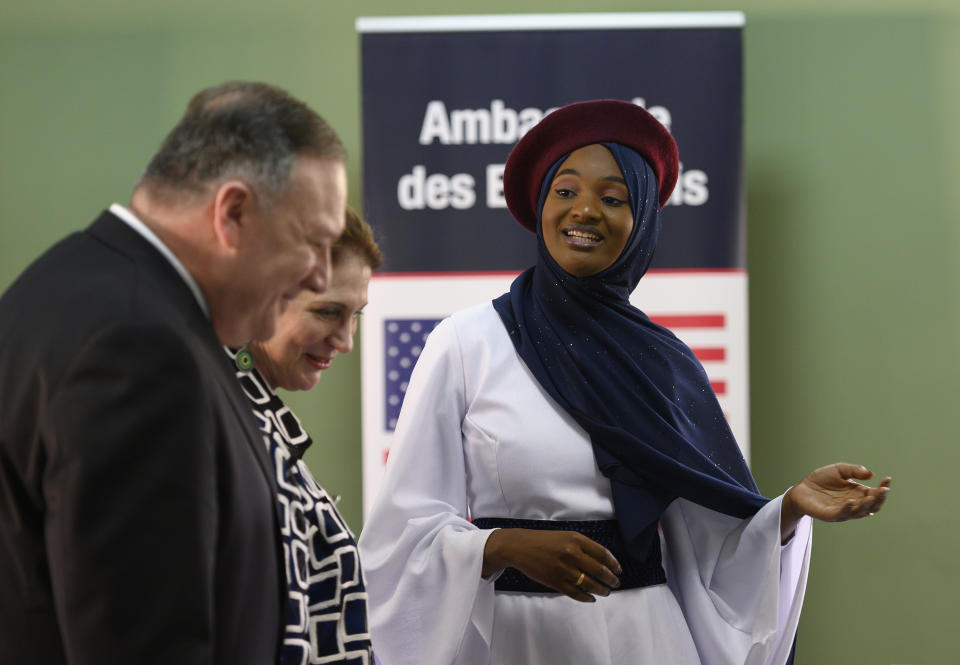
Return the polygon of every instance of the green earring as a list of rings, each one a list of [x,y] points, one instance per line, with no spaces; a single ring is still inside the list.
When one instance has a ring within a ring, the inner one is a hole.
[[[238,351],[235,356],[235,363],[238,370],[246,372],[251,370],[254,364],[254,360],[251,353],[248,349],[244,348]]]

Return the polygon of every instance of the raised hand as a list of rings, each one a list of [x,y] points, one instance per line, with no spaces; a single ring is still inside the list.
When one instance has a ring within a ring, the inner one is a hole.
[[[576,531],[549,531],[526,529],[498,529],[491,534],[487,541],[484,554],[482,575],[486,577],[506,567],[511,567],[521,571],[530,578],[581,602],[595,602],[595,596],[607,596],[612,588],[619,586],[618,574],[622,571],[620,564],[606,548]]]
[[[864,466],[844,463],[837,463],[816,469],[784,494],[781,511],[781,532],[784,539],[789,538],[802,515],[808,515],[823,521],[838,522],[872,515],[879,511],[890,491],[891,477],[886,477],[874,488],[857,481],[871,479],[874,474]]]

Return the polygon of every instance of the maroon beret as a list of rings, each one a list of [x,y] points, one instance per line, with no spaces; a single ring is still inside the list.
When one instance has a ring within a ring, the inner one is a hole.
[[[542,181],[549,168],[563,155],[583,146],[605,142],[618,143],[633,149],[644,157],[657,175],[660,207],[664,206],[673,191],[678,175],[678,152],[676,144],[668,130],[643,108],[635,104],[617,100],[595,100],[570,104],[550,113],[524,135],[512,150],[505,165],[503,180],[505,200],[510,211],[521,224],[535,232],[537,225],[537,204]]]

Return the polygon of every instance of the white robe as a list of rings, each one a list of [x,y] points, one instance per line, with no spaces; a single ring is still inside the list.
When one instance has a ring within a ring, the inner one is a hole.
[[[471,525],[470,516],[560,520],[601,520],[614,518],[609,481],[598,470],[589,437],[547,394],[518,357],[500,319],[489,302],[459,312],[441,322],[431,334],[411,378],[389,456],[385,480],[358,541],[368,585],[373,649],[382,665],[532,665],[566,663],[586,665],[781,665],[786,661],[796,629],[809,565],[811,524],[805,517],[788,545],[780,546],[780,497],[746,520],[732,518],[678,498],[669,506],[661,519],[664,562],[669,584],[614,592],[594,603],[581,603],[561,595],[495,591],[493,581],[481,579],[483,549],[490,532]]]

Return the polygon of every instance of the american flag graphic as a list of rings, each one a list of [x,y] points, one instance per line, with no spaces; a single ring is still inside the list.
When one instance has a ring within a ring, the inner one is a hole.
[[[436,318],[389,318],[384,320],[385,416],[385,428],[391,432],[395,429],[412,370],[422,350],[428,335],[442,319]]]
[[[386,430],[391,432],[395,429],[412,370],[421,352],[427,337],[441,319],[433,318],[390,318],[384,320],[384,336],[385,400],[384,409]],[[680,314],[650,315],[653,321],[672,330],[682,338],[694,332],[719,334],[719,338],[711,339],[707,344],[691,345],[694,354],[707,367],[713,389],[720,398],[726,395],[727,382],[722,378],[716,378],[716,364],[726,361],[726,346],[722,339],[725,327],[725,316],[721,313],[709,314]]]
[[[722,313],[707,313],[691,314],[650,314],[650,320],[672,331],[689,346],[708,374],[714,391],[721,400],[727,395],[727,380],[722,374],[727,358],[727,344],[726,315]]]

